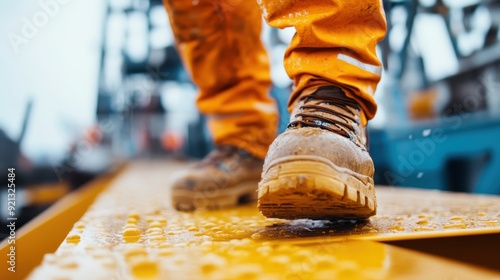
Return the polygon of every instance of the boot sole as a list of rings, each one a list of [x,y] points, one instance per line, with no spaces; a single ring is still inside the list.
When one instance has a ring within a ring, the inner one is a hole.
[[[184,211],[190,211],[204,209],[211,210],[230,207],[251,202],[257,200],[257,195],[256,191],[259,180],[254,180],[246,181],[219,191],[200,191],[181,189],[172,189],[172,204],[177,210]]]
[[[258,187],[258,207],[263,215],[270,218],[297,219],[349,220],[356,219],[365,219],[376,214],[376,199],[373,179],[367,176],[362,175],[345,168],[337,166],[324,158],[316,156],[289,156],[273,162],[263,174],[263,178]]]

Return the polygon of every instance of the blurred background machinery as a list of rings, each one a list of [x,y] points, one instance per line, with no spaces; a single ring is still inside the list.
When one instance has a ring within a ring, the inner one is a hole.
[[[160,156],[170,153],[200,158],[209,152],[211,146],[210,137],[206,129],[203,116],[199,114],[195,107],[196,87],[190,80],[182,65],[174,45],[174,40],[166,13],[161,1],[131,1],[127,4],[110,0],[104,24],[104,35],[101,64],[100,84],[97,108],[98,121],[106,121],[109,117],[121,127],[115,132],[119,134],[116,143],[121,146],[119,150],[126,151],[127,156]],[[272,93],[279,103],[282,113],[286,114],[285,105],[291,84],[282,66],[282,56],[288,42],[293,34],[290,30],[282,31],[266,28],[263,35],[269,50],[274,53],[273,68],[273,76],[275,83]],[[281,125],[283,129],[287,122],[283,120]],[[108,135],[111,141],[112,135]]]
[[[0,29],[9,39],[0,43],[0,55],[5,66],[0,67],[0,167],[17,167],[20,214],[26,221],[74,188],[132,158],[203,157],[213,146],[203,118],[195,108],[196,88],[183,68],[175,47],[166,12],[160,0],[88,0],[60,4],[49,13],[45,6],[35,3],[1,3],[0,16],[5,22]],[[407,1],[386,0],[384,4],[389,28],[387,38],[378,46],[385,68],[376,96],[380,105],[378,115],[370,124],[370,149],[376,165],[376,183],[456,191],[500,194],[500,99],[500,1],[480,0],[445,1],[435,0]],[[294,33],[293,29],[276,30],[265,25],[261,36],[271,57],[272,93],[280,109],[280,130],[284,131],[288,118],[286,103],[291,85],[283,67],[283,54]],[[36,15],[46,12],[48,21],[41,25]],[[22,45],[13,43],[12,36],[20,36],[26,40]],[[7,215],[0,210],[1,219]]]
[[[500,194],[500,147],[497,140],[500,136],[500,52],[499,31],[500,1],[431,1],[384,1],[389,28],[388,35],[381,45],[384,64],[388,80],[378,89],[388,95],[386,101],[381,103],[385,107],[388,121],[371,129],[371,149],[376,166],[376,183],[384,184],[480,193]]]

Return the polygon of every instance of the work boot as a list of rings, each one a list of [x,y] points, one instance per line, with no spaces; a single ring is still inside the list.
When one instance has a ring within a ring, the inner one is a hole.
[[[233,146],[222,146],[217,148],[208,155],[200,162],[191,168],[174,182],[172,189],[172,204],[177,210],[190,211],[197,209],[215,209],[232,206],[256,200],[257,196],[256,190],[262,170],[263,160],[253,156],[246,151]]]
[[[346,96],[342,90],[336,87],[321,87],[311,94],[299,97],[295,106],[287,130],[276,138],[270,147],[264,163],[262,177],[258,189],[258,208],[266,217],[290,219],[364,219],[376,214],[376,201],[373,178],[374,166],[366,147],[366,132],[360,120],[361,108],[356,101]]]

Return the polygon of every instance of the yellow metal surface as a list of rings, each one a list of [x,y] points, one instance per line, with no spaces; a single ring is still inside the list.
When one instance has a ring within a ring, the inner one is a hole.
[[[154,278],[169,279],[331,279],[337,276],[342,279],[498,279],[500,274],[368,240],[392,240],[500,232],[500,198],[403,189],[378,188],[379,214],[366,222],[336,222],[303,220],[291,221],[263,218],[253,205],[218,211],[187,213],[175,212],[169,203],[169,185],[176,172],[186,165],[174,162],[132,163],[98,198],[88,211],[73,227],[55,254],[47,254],[43,262],[31,275],[30,279],[90,279],[113,279]]]
[[[7,239],[0,243],[0,256],[5,256],[9,253],[10,246],[15,245],[16,251],[16,271],[14,274],[6,269],[10,266],[6,261],[2,261],[0,267],[0,279],[24,279],[34,267],[38,266],[47,252],[55,252],[75,222],[82,216],[98,194],[106,187],[113,178],[113,176],[109,175],[100,178],[92,182],[84,187],[73,192],[62,199],[24,226],[17,230],[15,244],[8,244]],[[7,260],[5,257],[1,260]]]
[[[61,182],[53,184],[43,184],[39,185],[27,186],[25,191],[26,197],[26,204],[31,205],[43,205],[54,202],[60,199],[71,191],[71,188],[68,182]]]

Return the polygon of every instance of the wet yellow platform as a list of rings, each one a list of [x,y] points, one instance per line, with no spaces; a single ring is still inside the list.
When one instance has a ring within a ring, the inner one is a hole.
[[[183,213],[173,210],[169,202],[169,184],[176,173],[187,165],[179,162],[136,162],[128,166],[100,195],[83,217],[77,222],[54,254],[47,254],[38,268],[31,273],[29,279],[287,279],[500,279],[498,271],[393,246],[391,242],[410,240],[444,240],[472,236],[497,244],[485,244],[492,249],[482,255],[498,256],[500,239],[500,197],[445,193],[443,192],[377,187],[378,215],[365,222],[343,221],[339,222],[300,220],[292,221],[263,218],[253,205],[207,212]],[[494,268],[498,258],[489,267]]]

